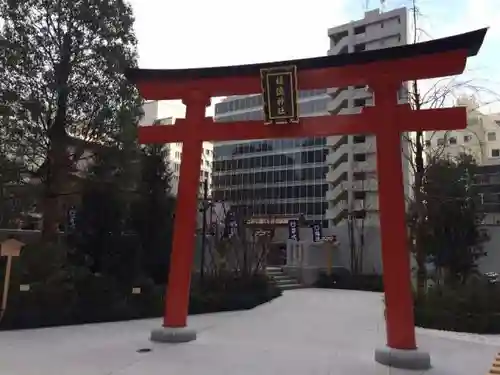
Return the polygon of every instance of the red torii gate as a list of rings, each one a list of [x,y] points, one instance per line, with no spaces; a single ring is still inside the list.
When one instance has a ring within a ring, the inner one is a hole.
[[[152,332],[151,338],[158,341],[183,342],[196,339],[196,332],[186,327],[192,264],[194,255],[198,188],[203,141],[217,141],[306,137],[372,133],[376,134],[382,256],[386,311],[387,350],[376,350],[376,361],[400,367],[430,367],[429,354],[416,352],[409,255],[405,219],[405,202],[402,169],[401,132],[461,129],[467,125],[465,108],[449,108],[413,111],[408,104],[398,106],[397,93],[404,81],[456,75],[463,72],[468,57],[476,55],[484,39],[487,28],[468,33],[428,42],[385,49],[333,56],[260,64],[180,70],[155,70],[129,69],[126,73],[127,78],[134,82],[145,99],[154,100],[181,99],[186,106],[186,118],[177,120],[175,125],[140,127],[139,132],[139,143],[158,143],[183,142],[183,157],[181,162],[173,244],[164,318],[164,328]],[[364,108],[361,114],[302,118],[296,123],[266,125],[261,121],[247,121],[215,123],[212,118],[205,118],[205,111],[212,97],[249,94],[261,92],[261,69],[288,67],[293,66],[296,71],[299,89],[304,90],[355,85],[368,85],[375,94],[375,106]]]

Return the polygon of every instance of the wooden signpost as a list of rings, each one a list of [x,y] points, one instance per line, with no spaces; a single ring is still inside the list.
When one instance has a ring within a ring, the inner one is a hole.
[[[14,257],[19,257],[21,252],[22,248],[25,244],[15,239],[8,239],[1,243],[0,257],[7,257],[6,270],[5,268],[4,284],[2,296],[2,300],[0,308],[0,320],[2,319],[7,307],[8,295],[11,275],[12,265],[12,261]]]

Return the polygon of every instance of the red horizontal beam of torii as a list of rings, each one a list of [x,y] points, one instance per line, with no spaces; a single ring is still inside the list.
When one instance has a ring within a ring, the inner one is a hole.
[[[278,124],[272,126],[266,125],[261,121],[214,122],[212,118],[206,118],[199,125],[195,134],[186,134],[189,130],[185,127],[186,119],[177,119],[175,125],[162,125],[144,126],[139,129],[139,144],[161,144],[173,142],[181,142],[188,138],[203,141],[225,141],[239,139],[243,140],[254,139],[300,138],[305,137],[377,133],[378,114],[370,107],[364,107],[361,114],[333,116],[306,117],[301,119],[298,125]],[[462,129],[466,127],[466,108],[444,108],[414,111],[407,105],[399,105],[395,115],[401,132],[428,131]]]
[[[164,70],[128,69],[126,76],[137,85],[143,97],[150,100],[182,99],[186,107],[186,119],[179,119],[175,125],[140,127],[138,140],[142,143],[182,142],[184,151],[181,163],[172,251],[163,331],[154,331],[153,338],[176,342],[194,339],[196,335],[182,333],[187,320],[191,269],[194,257],[197,202],[202,141],[213,141],[306,137],[345,134],[371,133],[376,135],[381,237],[381,247],[386,309],[387,344],[389,348],[405,350],[404,358],[409,358],[408,351],[416,348],[413,314],[413,299],[410,281],[410,260],[407,245],[405,205],[401,151],[401,133],[408,131],[444,130],[466,128],[466,111],[462,108],[452,108],[412,111],[408,105],[397,105],[397,93],[404,81],[456,75],[463,72],[468,57],[476,55],[484,39],[487,29],[423,43],[343,55],[260,64],[196,69]],[[365,108],[360,115],[329,116],[301,118],[298,124],[280,125],[265,125],[256,121],[225,123],[215,123],[204,115],[212,97],[249,94],[261,92],[260,70],[267,68],[293,66],[297,69],[298,89],[305,90],[353,85],[368,85],[374,94],[374,106]],[[377,360],[386,364],[393,363],[392,357],[395,352],[376,354]]]

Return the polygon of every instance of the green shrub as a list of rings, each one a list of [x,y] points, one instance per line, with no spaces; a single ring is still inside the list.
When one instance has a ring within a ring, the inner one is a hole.
[[[216,276],[206,276],[203,280],[203,284],[199,281],[194,283],[191,291],[190,302],[190,313],[194,314],[210,312],[250,309],[269,301],[281,295],[281,291],[266,275],[258,275],[238,276],[229,273]]]
[[[64,246],[26,246],[20,258],[15,260],[7,310],[3,319],[0,323],[0,329],[33,328],[50,326],[126,320],[140,318],[157,317],[163,315],[164,305],[165,285],[155,285],[152,280],[145,278],[119,282],[116,276],[94,273],[88,268],[80,264],[76,266],[69,261]],[[265,275],[239,276],[229,273],[215,276],[208,275],[202,283],[193,279],[190,301],[190,314],[249,309],[279,296],[282,292]],[[27,283],[30,287],[29,291],[21,292],[19,286]],[[132,293],[132,288],[140,288],[140,293],[136,294]]]
[[[150,280],[146,279],[125,285],[121,285],[111,276],[92,273],[89,269],[81,266],[73,266],[67,259],[65,247],[53,246],[26,246],[23,250],[20,258],[15,260],[7,310],[1,325],[2,329],[23,328],[32,328],[50,326],[113,321],[158,316],[163,313],[163,296],[164,288],[155,286]],[[141,294],[132,295],[132,286],[141,287]],[[31,289],[22,293],[19,289],[21,284],[28,284]]]
[[[151,279],[145,278],[144,279],[138,280],[128,288],[127,300],[127,304],[129,307],[131,312],[132,318],[146,318],[162,316],[164,311],[165,299],[165,285],[156,285]],[[131,291],[133,287],[137,287],[141,290],[140,294],[132,294]]]
[[[105,322],[108,321],[128,319],[132,318],[132,313],[128,306],[126,296],[120,292],[119,286],[114,279],[107,275],[93,274],[89,270],[85,270],[80,275],[75,276],[74,282],[76,297],[76,303],[74,309],[73,319],[75,323]]]
[[[71,269],[65,265],[66,255],[65,249],[59,246],[41,246],[29,245],[24,247],[19,258],[14,259],[7,310],[1,326],[28,328],[59,324],[69,324],[72,320],[72,312],[76,302],[76,295],[71,275]],[[30,288],[29,292],[19,292],[20,284],[28,284]]]
[[[314,285],[315,287],[322,288],[328,288],[341,289],[367,291],[384,292],[382,275],[372,274],[352,275],[346,268],[337,267],[332,269],[331,274],[321,273]]]
[[[479,280],[475,280],[465,285],[449,286],[436,286],[429,288],[424,296],[419,298],[415,298],[415,321],[417,326],[442,330],[477,333],[500,333],[500,286],[497,284],[492,284]]]

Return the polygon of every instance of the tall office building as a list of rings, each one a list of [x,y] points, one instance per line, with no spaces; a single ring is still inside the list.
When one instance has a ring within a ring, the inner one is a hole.
[[[284,217],[304,215],[305,219],[311,222],[322,222],[324,227],[338,225],[346,219],[349,211],[359,209],[362,205],[368,211],[378,211],[375,153],[375,141],[373,136],[354,135],[322,138],[219,142],[215,144],[214,181],[214,198],[238,207],[245,217]],[[327,30],[331,40],[328,55],[357,52],[378,48],[391,47],[406,43],[406,9],[402,8],[385,13],[376,10],[366,13],[364,19]],[[299,111],[301,117],[352,114],[360,112],[362,107],[372,102],[371,95],[364,86],[306,91],[299,92]],[[259,120],[263,119],[261,95],[229,97],[215,106],[215,121]]]
[[[328,153],[325,138],[312,138],[310,139],[290,139],[222,142],[215,144],[215,154],[213,186],[215,199],[230,203],[234,209],[238,209],[246,217],[286,217],[303,215],[310,221],[322,221],[327,207],[324,197],[328,187],[325,180],[326,169],[325,158]],[[215,106],[215,121],[259,120],[263,118],[261,94],[243,97],[231,97]],[[309,116],[326,115],[329,98],[325,90],[305,91],[299,93],[299,111],[301,116]]]

